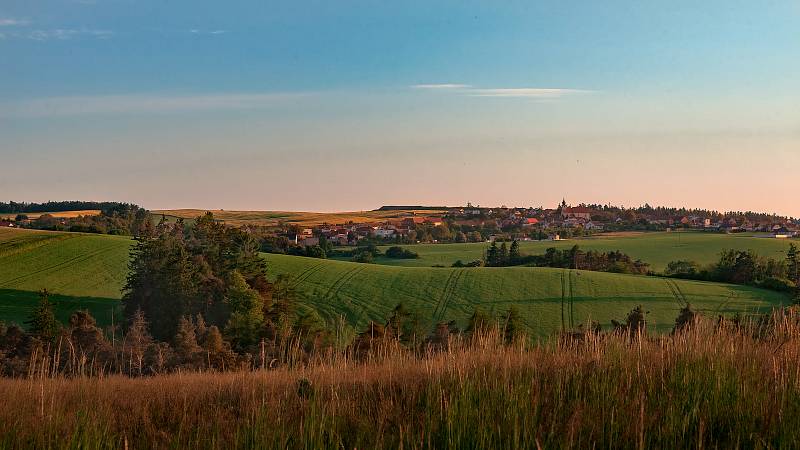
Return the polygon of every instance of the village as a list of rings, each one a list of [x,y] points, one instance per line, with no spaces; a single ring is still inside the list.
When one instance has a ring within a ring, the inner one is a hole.
[[[637,210],[582,205],[570,207],[565,201],[556,208],[523,208],[466,206],[438,211],[408,211],[398,207],[397,217],[379,221],[362,223],[324,224],[302,228],[289,224],[281,231],[291,244],[305,247],[319,245],[321,240],[340,246],[355,245],[364,240],[391,243],[479,242],[500,240],[559,240],[592,235],[605,232],[644,231],[674,231],[678,230],[725,233],[757,233],[766,238],[786,239],[800,236],[800,220],[755,213],[732,213],[700,212],[682,215],[663,208],[649,212],[644,208]]]

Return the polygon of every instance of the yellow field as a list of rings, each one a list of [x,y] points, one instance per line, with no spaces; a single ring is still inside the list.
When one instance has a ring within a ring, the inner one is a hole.
[[[341,224],[349,222],[358,223],[365,223],[390,219],[407,217],[415,214],[420,215],[440,215],[446,211],[426,210],[367,211],[326,213],[314,212],[266,211],[239,211],[188,209],[177,209],[175,210],[155,210],[151,212],[155,215],[164,215],[175,218],[193,219],[208,211],[212,212],[217,219],[224,220],[227,224],[237,226],[248,224],[254,225],[273,226],[280,222],[305,226],[319,225],[324,223],[333,224]]]
[[[74,218],[80,216],[95,216],[100,214],[101,210],[77,210],[73,211],[50,212],[36,213],[21,213],[33,220],[43,215],[48,214],[56,218]],[[20,213],[0,213],[0,219],[13,219]]]

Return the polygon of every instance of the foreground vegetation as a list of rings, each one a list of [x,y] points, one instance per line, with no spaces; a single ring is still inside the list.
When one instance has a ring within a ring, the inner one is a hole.
[[[349,352],[331,352],[303,362],[280,364],[275,369],[230,373],[188,373],[132,379],[120,376],[49,378],[32,373],[27,379],[0,379],[0,438],[1,447],[86,448],[512,448],[791,448],[800,440],[800,324],[796,312],[777,312],[770,320],[749,324],[691,320],[677,333],[653,339],[640,329],[609,335],[586,333],[574,338],[531,345],[518,341],[507,346],[499,334],[482,335],[468,340],[452,339],[437,350],[419,356],[389,341],[359,359]]]

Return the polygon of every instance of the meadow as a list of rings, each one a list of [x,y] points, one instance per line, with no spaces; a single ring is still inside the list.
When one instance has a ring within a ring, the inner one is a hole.
[[[730,234],[695,232],[654,232],[652,233],[635,233],[619,236],[615,235],[557,241],[520,241],[520,249],[523,253],[542,254],[550,247],[566,249],[578,244],[582,250],[592,250],[607,251],[619,250],[636,259],[640,259],[650,264],[653,270],[661,273],[669,262],[677,260],[691,260],[705,265],[717,261],[720,253],[723,249],[746,250],[751,249],[760,255],[780,259],[784,258],[790,241],[756,236],[752,234]],[[436,265],[449,266],[459,259],[466,263],[481,258],[489,243],[462,243],[460,244],[418,244],[406,247],[419,254],[420,259],[394,259],[382,257],[376,258],[375,263],[390,265],[416,267],[430,267]],[[385,251],[388,245],[380,248]]]
[[[268,274],[273,277],[284,274],[293,276],[292,284],[305,304],[311,306],[325,319],[332,322],[341,315],[358,327],[364,327],[370,320],[384,321],[398,303],[419,314],[423,325],[430,327],[438,321],[457,320],[462,327],[476,308],[499,316],[513,306],[517,308],[528,333],[539,336],[548,336],[563,327],[571,328],[590,320],[597,321],[607,329],[611,327],[611,319],[622,320],[629,311],[641,303],[649,312],[648,319],[655,330],[665,332],[670,330],[679,310],[688,302],[696,309],[710,315],[764,312],[788,302],[788,298],[780,293],[744,286],[640,276],[546,268],[515,267],[495,268],[447,268],[397,267],[336,261],[272,254],[265,254],[268,264]]]
[[[112,310],[118,303],[125,280],[130,246],[133,241],[128,237],[74,233],[65,233],[30,230],[19,230],[3,228],[0,232],[0,320],[20,323],[26,319],[38,300],[37,291],[47,289],[54,294],[52,298],[56,306],[57,317],[65,321],[73,310],[89,308],[101,324],[110,323]]]
[[[95,216],[100,214],[101,210],[76,210],[72,211],[45,212],[37,213],[22,213],[33,221],[43,215],[50,215],[56,218],[73,218],[81,216]],[[0,213],[0,219],[14,219],[20,213]]]
[[[327,213],[319,212],[267,211],[244,211],[210,210],[216,219],[221,220],[230,225],[236,226],[247,225],[274,226],[280,223],[294,224],[311,227],[321,224],[363,223],[406,217],[415,213],[426,215],[440,214],[445,211],[429,210],[420,211],[412,210],[338,212]],[[157,217],[163,215],[172,220],[179,218],[186,220],[191,220],[203,214],[209,210],[187,209],[179,209],[175,210],[155,210],[151,212]]]
[[[334,352],[300,364],[280,365],[273,369],[230,373],[182,373],[132,379],[120,376],[47,378],[33,373],[29,378],[0,380],[0,448],[191,448],[214,449],[237,448],[566,448],[670,448],[794,448],[800,440],[800,333],[796,314],[776,315],[775,322],[757,337],[750,329],[716,325],[705,319],[679,334],[655,338],[642,335],[589,335],[586,340],[503,345],[497,334],[452,340],[443,351],[416,355],[388,341],[365,359],[354,359],[349,352]]]
[[[314,309],[325,321],[334,322],[343,317],[356,327],[364,327],[370,320],[384,321],[399,302],[420,315],[422,325],[428,327],[441,320],[457,320],[462,327],[476,308],[499,316],[514,305],[520,312],[522,321],[532,335],[546,336],[563,327],[572,327],[592,319],[609,328],[612,319],[621,320],[635,305],[644,304],[655,330],[668,331],[679,308],[687,302],[709,315],[762,312],[789,302],[783,294],[742,286],[570,270],[525,267],[460,269],[423,267],[398,267],[376,264],[371,265],[264,253],[270,276],[289,275],[303,305]],[[103,326],[109,324],[118,305],[125,279],[131,238],[115,236],[6,229],[0,229],[0,320],[22,323],[36,304],[38,290],[46,288],[52,293],[58,317],[64,321],[74,309],[88,308]],[[655,255],[671,249],[667,233],[623,238],[581,240],[607,250],[623,246]],[[683,240],[703,238],[717,246],[789,245],[775,240],[717,235],[696,235],[687,233]],[[477,252],[486,244],[413,245],[426,258],[450,258],[466,249]],[[703,255],[697,242],[685,244],[694,254]],[[552,243],[526,243],[522,244],[552,245]]]

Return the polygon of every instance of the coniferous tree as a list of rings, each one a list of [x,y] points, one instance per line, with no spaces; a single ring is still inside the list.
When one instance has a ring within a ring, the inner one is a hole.
[[[789,279],[800,285],[800,253],[794,243],[791,243],[787,252],[787,271]]]
[[[503,334],[505,342],[508,344],[512,343],[520,337],[523,333],[523,325],[518,311],[516,307],[512,306],[506,313],[503,319]]]
[[[513,265],[518,263],[520,261],[521,257],[519,246],[519,242],[516,239],[512,241],[509,252],[509,263]]]
[[[226,299],[231,312],[225,331],[230,338],[236,349],[242,350],[258,342],[264,323],[263,302],[259,293],[250,287],[242,275],[237,270],[231,273]]]
[[[509,253],[507,245],[505,241],[503,241],[499,249],[498,256],[498,266],[504,266],[508,265],[509,259]]]
[[[49,293],[45,288],[39,292],[39,303],[34,310],[30,319],[26,324],[28,325],[30,334],[45,342],[52,342],[58,334],[60,329],[60,325],[56,319],[53,311],[53,307],[49,300]]]
[[[490,330],[493,325],[491,316],[484,312],[483,310],[476,308],[470,318],[465,331],[467,335],[473,336],[477,336]]]

